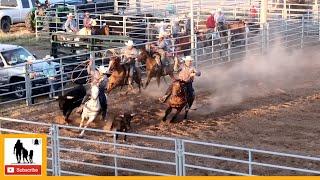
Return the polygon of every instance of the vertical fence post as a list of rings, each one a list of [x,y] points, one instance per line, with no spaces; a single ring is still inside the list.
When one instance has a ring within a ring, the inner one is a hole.
[[[91,68],[94,72],[96,64],[95,59],[95,53],[96,52],[92,51],[90,53],[90,60],[93,60],[93,62],[91,67],[93,68]]]
[[[264,28],[264,24],[261,24],[260,32],[261,36],[261,54],[263,54],[264,50],[264,41],[265,35]]]
[[[59,31],[58,30],[58,22],[59,16],[58,18],[58,13],[59,12],[55,11],[55,32]],[[50,30],[50,22],[49,24],[49,32]]]
[[[214,39],[214,33],[216,32],[212,32],[211,35],[211,51],[212,65],[214,62],[214,46],[215,48]]]
[[[247,174],[252,175],[252,153],[249,149],[248,154],[248,162],[249,160],[248,169],[249,173]]]
[[[32,88],[30,76],[30,70],[31,72],[30,66],[31,65],[27,64],[25,66],[25,90],[21,89],[22,93],[21,91],[22,94],[24,90],[26,93],[26,102],[27,106],[31,105],[32,103],[31,98],[32,100]]]
[[[115,176],[118,176],[118,171],[117,166],[118,168],[117,161],[117,155],[116,142],[117,144],[116,139],[116,133],[114,133],[113,136],[113,141],[114,155],[114,166],[115,170],[114,168],[115,172]]]
[[[38,19],[37,13],[38,15],[37,10],[35,10],[35,28],[36,38],[38,41],[38,30],[37,23],[38,25],[37,17]]]
[[[193,38],[194,38],[194,42],[195,44],[194,49],[194,53],[195,65],[197,69],[199,65],[198,58],[198,47],[197,36],[195,33],[194,37],[190,37]]]
[[[288,36],[287,35],[288,31],[288,27],[287,20],[285,20],[285,29],[284,33],[285,37],[285,47],[289,46],[288,45],[287,42],[288,44]]]
[[[269,23],[264,24],[266,25],[265,32],[266,30],[266,48],[269,49],[270,45],[269,43],[270,35]]]
[[[61,93],[63,97],[64,95],[64,69],[62,68],[64,68],[62,60],[62,58],[60,58],[59,61],[60,65],[59,63],[60,68],[60,72],[61,84]]]
[[[231,32],[229,28],[228,31],[228,37],[227,41],[228,45],[228,52],[227,50],[228,56],[228,60],[230,63],[231,59],[231,43],[232,45],[231,38]]]
[[[123,35],[126,36],[126,16],[123,16]]]
[[[176,175],[179,176],[184,176],[186,175],[185,170],[185,165],[184,167],[185,162],[184,151],[184,144],[182,140],[180,139],[176,139],[175,142],[176,158]]]
[[[300,48],[303,48],[304,40],[304,23],[305,25],[304,20],[304,16],[302,16],[302,20],[301,23],[302,21],[301,31],[301,35]]]
[[[59,127],[57,125],[53,124],[51,127],[51,139],[52,163],[53,176],[60,176],[61,174],[60,158],[59,151],[60,151],[59,146]]]
[[[245,26],[246,29],[245,34],[245,48],[246,54],[248,51],[248,35],[249,31],[248,28],[249,28],[247,24]]]

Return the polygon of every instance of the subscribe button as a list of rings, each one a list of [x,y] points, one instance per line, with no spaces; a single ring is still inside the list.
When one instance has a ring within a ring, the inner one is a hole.
[[[41,165],[6,165],[5,168],[5,175],[41,175]]]

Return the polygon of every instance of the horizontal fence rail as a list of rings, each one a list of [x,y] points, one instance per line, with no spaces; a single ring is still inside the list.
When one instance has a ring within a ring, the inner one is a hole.
[[[86,128],[87,133],[82,139],[72,134],[83,129],[78,127],[43,123],[35,121],[29,121],[0,117],[0,133],[44,133],[48,135],[48,165],[47,170],[49,174],[54,176],[67,175],[85,176],[98,175],[153,175],[168,176],[172,175],[179,176],[202,175],[243,175],[247,176],[256,175],[316,175],[320,174],[320,157],[309,156],[255,149],[198,141],[154,136],[138,134],[117,132]],[[124,142],[116,139],[116,134],[121,136],[127,135],[129,140]]]
[[[82,82],[84,85],[88,80],[86,69],[89,58],[94,59],[94,63],[93,67],[102,65],[107,67],[110,59],[113,55],[110,50],[110,46],[105,46],[104,44],[116,43],[112,48],[115,51],[120,52],[124,45],[123,44],[130,38],[113,36],[100,38],[100,39],[95,36],[84,36],[82,37],[70,34],[60,33],[56,33],[51,37],[60,37],[52,39],[52,54],[58,58],[51,60],[55,65],[56,74],[54,80],[49,82],[44,73],[45,69],[41,68],[48,61],[37,60],[31,64],[22,63],[15,66],[9,66],[0,70],[1,75],[0,90],[0,106],[12,103],[17,103],[21,105],[25,102],[28,105],[41,103],[50,101],[54,96],[63,95],[69,90],[74,87],[76,82]],[[306,17],[301,19],[283,20],[271,20],[265,24],[255,23],[243,26],[240,30],[229,30],[216,32],[200,33],[193,35],[178,34],[178,37],[167,39],[169,46],[168,54],[179,59],[185,56],[190,55],[194,57],[196,67],[202,69],[209,68],[213,66],[239,60],[245,59],[247,56],[260,55],[267,52],[276,45],[288,49],[295,48],[299,48],[316,43],[320,41],[320,23]],[[141,43],[135,43],[138,49],[148,44],[156,44],[156,39],[149,36],[149,40]],[[142,63],[139,65],[145,74],[145,69]],[[80,41],[73,40],[80,37]],[[94,39],[98,43],[91,43]],[[168,30],[172,29],[169,24]]]

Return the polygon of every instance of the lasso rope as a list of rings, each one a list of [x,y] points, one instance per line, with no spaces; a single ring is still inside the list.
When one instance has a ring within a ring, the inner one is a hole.
[[[85,61],[81,63],[77,66],[76,67],[72,72],[71,76],[71,80],[74,84],[76,80],[78,80],[83,71],[86,70],[88,65],[86,63],[90,60],[86,60],[88,61]],[[73,78],[73,75],[76,69],[81,66],[84,65],[85,64],[84,68],[82,68],[81,72],[79,74],[76,78]],[[88,82],[89,80],[88,76],[86,81]]]

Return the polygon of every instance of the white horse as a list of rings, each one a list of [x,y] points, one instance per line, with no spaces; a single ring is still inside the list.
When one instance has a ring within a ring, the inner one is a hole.
[[[79,127],[81,128],[83,126],[85,118],[86,119],[88,119],[88,120],[85,125],[84,128],[87,128],[89,124],[95,120],[99,113],[101,109],[100,103],[99,100],[99,89],[97,85],[93,85],[91,88],[91,95],[90,100],[89,100],[85,103],[81,117],[81,122]],[[83,137],[84,133],[85,130],[83,129],[80,134],[80,137]]]

